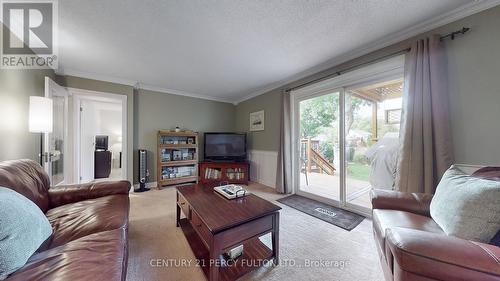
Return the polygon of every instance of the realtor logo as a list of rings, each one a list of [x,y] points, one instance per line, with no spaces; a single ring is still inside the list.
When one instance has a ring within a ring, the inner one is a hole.
[[[29,1],[17,0],[2,0],[0,12],[2,25],[2,46],[0,62],[0,68],[11,69],[32,69],[57,68],[57,56],[55,43],[57,38],[57,0],[33,0]]]

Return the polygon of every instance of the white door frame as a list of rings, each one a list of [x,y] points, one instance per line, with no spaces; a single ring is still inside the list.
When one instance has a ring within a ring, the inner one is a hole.
[[[299,89],[295,90],[290,93],[291,130],[292,157],[292,181],[293,193],[355,212],[370,217],[371,211],[364,207],[355,205],[346,201],[346,180],[345,157],[345,91],[354,87],[366,84],[374,83],[378,81],[388,80],[402,77],[404,74],[404,54],[381,62],[372,64],[367,66]],[[340,166],[340,200],[336,200],[301,191],[300,188],[300,163],[298,158],[300,147],[300,143],[298,143],[300,115],[299,108],[300,101],[335,92],[339,92],[340,115],[339,122]]]
[[[57,95],[64,97],[64,110],[63,115],[64,115],[63,144],[64,147],[62,152],[64,157],[63,168],[63,181],[58,183],[52,183],[52,169],[50,135],[52,133],[43,133],[43,151],[41,151],[42,155],[45,153],[45,157],[42,157],[43,161],[43,167],[45,171],[49,176],[51,185],[59,185],[68,184],[68,179],[70,178],[69,163],[71,161],[71,157],[69,157],[68,136],[69,136],[68,121],[67,123],[69,112],[69,103],[68,101],[70,94],[65,87],[61,86],[51,79],[50,77],[46,76],[44,79],[44,97],[52,99],[52,94],[51,89],[57,89],[65,91],[63,95]],[[60,90],[57,94],[61,94]]]
[[[341,148],[344,147],[343,142],[344,142],[342,125],[343,121],[343,104],[344,88],[335,88],[333,89],[327,89],[309,93],[305,92],[299,93],[292,92],[290,100],[291,102],[291,111],[292,120],[291,124],[292,134],[291,133],[292,139],[291,143],[292,147],[292,171],[292,185],[294,188],[294,193],[306,197],[328,204],[338,207],[342,206],[343,199],[344,195],[342,185],[343,177],[342,177],[344,165],[340,165],[340,181],[339,185],[340,189],[340,195],[339,200],[320,196],[318,195],[300,190],[300,172],[301,166],[299,157],[301,146],[299,139],[300,133],[300,102],[309,99],[333,93],[338,93],[339,95],[340,117],[338,121],[339,131],[339,144]],[[340,159],[339,163],[343,163],[343,150],[340,148]]]
[[[74,172],[76,181],[80,184],[81,170],[80,166],[81,162],[80,156],[81,144],[80,139],[81,123],[80,108],[82,100],[88,100],[106,102],[120,103],[122,107],[122,157],[121,161],[122,179],[128,179],[128,130],[127,132],[128,114],[127,97],[126,95],[95,91],[73,88],[68,88],[68,91],[73,95],[73,115],[74,113],[73,123],[74,149],[73,153],[75,161]]]

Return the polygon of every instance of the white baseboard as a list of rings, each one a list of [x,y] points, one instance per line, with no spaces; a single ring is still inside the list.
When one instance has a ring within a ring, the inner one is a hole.
[[[146,183],[146,188],[152,189],[150,188],[155,188],[157,187],[157,183],[156,181],[154,182],[150,182]],[[138,189],[139,188],[139,184],[134,184],[133,187],[132,192],[134,189]]]
[[[270,187],[275,188],[276,181],[277,165],[278,152],[274,151],[256,150],[250,150],[248,154],[248,158],[250,163],[250,180]]]

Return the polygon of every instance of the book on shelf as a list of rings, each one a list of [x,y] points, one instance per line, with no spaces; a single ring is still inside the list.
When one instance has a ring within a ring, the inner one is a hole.
[[[160,144],[195,144],[195,139],[194,137],[174,136],[161,136],[160,139]]]
[[[243,170],[244,169],[238,168],[232,168],[226,170],[227,178],[231,180],[240,180],[245,178],[245,174]]]
[[[195,160],[197,155],[195,151],[195,149],[170,149],[166,148],[161,150],[161,158],[163,162],[174,161],[178,161]]]
[[[218,169],[208,168],[206,169],[205,170],[205,179],[220,179],[221,177],[221,171]]]
[[[167,179],[178,178],[194,176],[195,174],[195,167],[193,166],[185,166],[181,167],[166,167],[162,169],[162,179]]]
[[[161,156],[162,161],[169,161],[173,160],[171,158],[171,151],[167,149],[162,149],[161,154],[163,156]]]

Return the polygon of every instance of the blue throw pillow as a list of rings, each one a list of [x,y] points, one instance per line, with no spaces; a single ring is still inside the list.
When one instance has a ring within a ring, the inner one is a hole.
[[[0,187],[0,280],[4,279],[10,274],[22,267],[41,245],[52,233],[52,228],[47,218],[37,205],[22,195],[10,189],[4,187]]]

